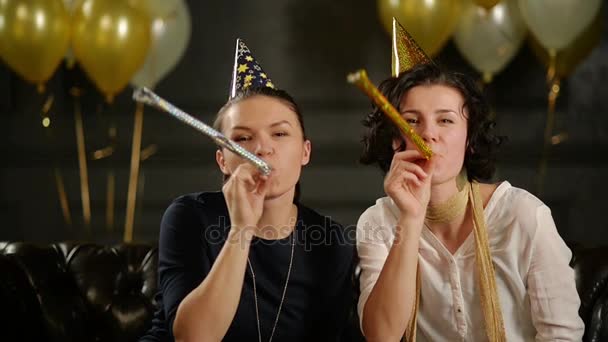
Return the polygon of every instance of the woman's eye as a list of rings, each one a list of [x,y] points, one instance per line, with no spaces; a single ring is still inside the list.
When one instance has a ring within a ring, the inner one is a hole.
[[[440,122],[446,124],[450,124],[455,122],[451,119],[443,118],[445,119],[441,119]]]
[[[237,142],[243,142],[251,140],[251,137],[249,136],[238,136],[233,139],[234,140]]]
[[[414,118],[407,118],[405,119],[408,124],[417,124],[418,122],[418,120]]]
[[[286,132],[275,132],[274,135],[278,137],[281,137],[286,136],[289,134]]]

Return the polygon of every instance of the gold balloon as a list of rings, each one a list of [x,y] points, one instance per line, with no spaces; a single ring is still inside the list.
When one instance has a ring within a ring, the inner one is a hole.
[[[492,9],[494,6],[500,2],[500,0],[473,0],[473,1],[476,5],[484,8],[488,10]]]
[[[151,22],[146,13],[130,5],[126,0],[83,0],[76,10],[73,27],[73,48],[75,57],[88,75],[102,92],[106,95],[108,102],[112,102],[114,95],[124,88],[135,73],[142,65],[146,57],[151,42]]]
[[[171,14],[179,4],[180,0],[128,0],[132,5],[133,7],[143,9],[151,17],[165,17]]]
[[[580,62],[584,60],[599,43],[601,40],[603,28],[603,16],[600,10],[592,22],[580,35],[575,38],[573,43],[563,49],[558,51],[556,57],[555,72],[555,76],[560,79],[568,76],[573,72]],[[549,68],[551,60],[548,52],[534,36],[530,35],[528,42],[537,58],[543,63],[546,68]]]
[[[392,20],[394,16],[411,35],[426,53],[431,57],[438,53],[453,33],[456,26],[461,9],[461,0],[378,0],[377,4],[380,18],[384,28],[390,35],[392,32]]]
[[[70,33],[70,20],[69,15],[63,4],[62,0],[30,0],[26,1],[10,0],[0,0],[0,57],[23,78],[39,86],[39,90],[43,90],[43,85],[52,75],[61,61],[69,45]]]

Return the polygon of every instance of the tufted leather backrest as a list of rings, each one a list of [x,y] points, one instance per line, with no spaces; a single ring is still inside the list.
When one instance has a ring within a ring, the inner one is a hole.
[[[571,264],[575,271],[577,288],[581,301],[581,305],[579,313],[585,324],[585,335],[582,341],[589,342],[593,342],[608,341],[608,247],[587,249],[576,246],[572,246],[573,256]]]
[[[46,245],[12,242],[0,242],[0,301],[3,305],[0,322],[8,324],[2,330],[3,340],[47,341],[135,341],[149,328],[155,307],[154,296],[157,289],[157,274],[158,252],[155,247],[139,244],[121,244],[113,246],[68,242]],[[608,248],[585,249],[572,245],[573,258],[571,263],[575,271],[577,287],[581,300],[580,315],[586,324],[584,342],[608,341]],[[358,319],[354,318],[354,325],[358,325]]]
[[[4,254],[4,265],[0,261],[0,272],[9,271],[14,279],[20,279],[22,287],[30,287],[36,305],[31,310],[38,308],[41,324],[46,335],[42,340],[53,341],[134,341],[148,329],[155,309],[154,295],[157,288],[157,249],[146,245],[130,244],[123,244],[115,246],[102,246],[93,244],[61,243],[42,246],[26,243],[0,243],[0,254]],[[12,291],[7,287],[5,296]],[[23,292],[15,296],[26,296]]]
[[[0,312],[0,329],[2,332],[0,335],[3,341],[43,341],[46,336],[42,334],[43,328],[39,307],[35,299],[36,297],[27,277],[14,259],[10,256],[0,255],[0,302],[2,305]]]

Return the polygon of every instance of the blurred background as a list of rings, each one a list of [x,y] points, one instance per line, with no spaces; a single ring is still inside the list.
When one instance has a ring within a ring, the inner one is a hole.
[[[289,91],[302,106],[307,132],[313,144],[312,162],[305,168],[302,181],[304,203],[346,225],[355,224],[359,215],[383,195],[381,174],[375,167],[358,165],[363,116],[370,110],[370,100],[345,80],[348,73],[364,67],[376,85],[391,74],[389,22],[394,15],[438,64],[467,73],[479,80],[492,106],[500,133],[510,137],[502,151],[496,180],[506,180],[537,195],[550,206],[563,239],[587,246],[608,245],[608,223],[603,215],[608,208],[608,54],[607,0],[440,0],[330,0],[215,1],[175,0],[0,0],[0,164],[0,241],[53,242],[67,240],[106,242],[134,241],[156,243],[160,219],[171,200],[184,193],[218,190],[222,180],[214,158],[214,145],[195,130],[150,107],[137,106],[131,99],[132,86],[148,86],[177,106],[209,124],[227,98],[236,38],[242,38],[276,85]]]

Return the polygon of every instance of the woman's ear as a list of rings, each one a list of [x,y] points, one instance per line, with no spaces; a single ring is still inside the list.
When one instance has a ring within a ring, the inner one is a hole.
[[[398,139],[393,139],[392,144],[392,148],[394,152],[399,152],[405,150],[405,143],[403,139],[401,138],[396,138]]]
[[[221,148],[218,148],[216,151],[216,161],[221,171],[224,175],[230,175],[230,172],[226,164],[223,152],[222,152]]]
[[[467,154],[472,155],[475,153],[474,149],[471,147],[469,139],[467,139],[465,147],[465,157]]]
[[[312,148],[310,140],[305,140],[304,143],[304,148],[301,163],[302,167],[303,166],[307,165],[310,161],[311,153],[311,148]]]

